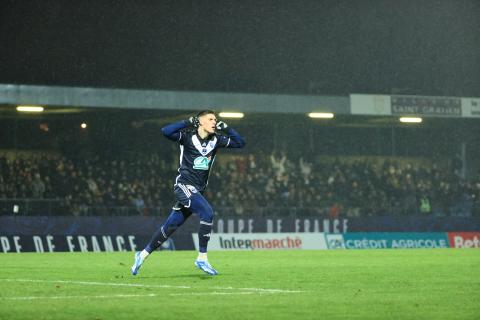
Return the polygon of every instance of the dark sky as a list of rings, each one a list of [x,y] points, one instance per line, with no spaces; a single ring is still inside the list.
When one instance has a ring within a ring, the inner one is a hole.
[[[42,1],[2,0],[0,4],[0,83],[89,86],[105,87],[272,93],[342,95],[354,92],[468,96],[480,96],[480,1],[444,0],[390,0],[367,1],[357,0],[305,1],[294,0],[258,1],[126,1],[122,0]]]

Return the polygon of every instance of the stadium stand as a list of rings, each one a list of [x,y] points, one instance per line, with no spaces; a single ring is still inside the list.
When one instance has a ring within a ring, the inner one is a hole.
[[[453,161],[441,165],[435,162],[411,159],[376,157],[345,157],[331,158],[318,156],[309,162],[301,157],[295,159],[277,152],[271,154],[225,155],[217,162],[210,178],[214,181],[207,190],[207,196],[212,202],[218,212],[224,215],[307,216],[343,217],[420,214],[439,216],[464,216],[479,215],[480,174],[469,180],[462,179]],[[74,159],[59,155],[36,153],[29,156],[15,158],[0,156],[0,206],[2,214],[53,215],[154,215],[165,214],[171,205],[172,179],[175,175],[176,166],[157,153],[138,155],[133,159],[108,159],[101,156],[85,159]]]

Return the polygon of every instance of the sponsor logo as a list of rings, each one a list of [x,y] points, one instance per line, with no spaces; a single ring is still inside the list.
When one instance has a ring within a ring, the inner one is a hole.
[[[480,248],[480,232],[453,232],[455,233],[450,233],[448,234],[449,238],[450,246],[454,248]]]
[[[327,234],[326,236],[327,246],[328,244],[328,249],[345,249],[345,244],[344,240],[343,235],[339,234]]]
[[[471,101],[471,115],[480,116],[480,99],[474,100],[473,98]]]
[[[461,99],[457,98],[441,97],[431,97],[409,96],[399,96],[393,95],[391,98],[391,106],[392,114],[412,114],[427,115],[462,116]]]
[[[302,241],[300,237],[292,238],[288,237],[282,238],[258,239],[253,238],[251,239],[238,239],[234,237],[224,238],[219,236],[219,243],[221,249],[248,249],[252,250],[259,249],[302,249]]]
[[[332,239],[328,241],[328,248],[331,249],[345,249],[345,245],[343,241],[344,240],[336,239]]]
[[[193,169],[204,170],[208,170],[209,168],[209,160],[208,158],[203,156],[200,156],[194,159]]]
[[[448,240],[445,233],[348,233],[343,235],[346,249],[378,249],[391,248],[395,249],[416,248],[448,248],[449,246]]]
[[[264,233],[242,234],[238,233],[232,234],[223,234],[212,234],[209,244],[209,250],[278,250],[323,249],[327,249],[325,239],[325,235],[322,233]],[[192,234],[196,249],[198,247],[198,237],[196,234]]]

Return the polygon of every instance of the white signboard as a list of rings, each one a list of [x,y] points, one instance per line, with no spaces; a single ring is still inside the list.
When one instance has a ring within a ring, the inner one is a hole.
[[[387,95],[378,95],[356,94],[351,94],[350,96],[351,114],[368,115],[391,115],[391,97]]]
[[[480,98],[462,98],[462,112],[464,117],[480,117]]]
[[[322,250],[327,249],[324,233],[232,233],[221,233],[212,234],[208,246],[208,250]],[[194,233],[192,235],[195,247],[198,251],[198,234]]]

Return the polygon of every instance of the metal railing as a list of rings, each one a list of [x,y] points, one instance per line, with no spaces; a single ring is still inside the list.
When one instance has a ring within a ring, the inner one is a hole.
[[[153,207],[117,206],[95,205],[83,205],[71,204],[67,201],[63,199],[0,199],[0,215],[35,216],[60,216],[65,215],[72,216],[104,216],[108,215],[115,216],[150,215],[154,216],[167,215],[171,210],[171,206]],[[320,215],[324,210],[317,208],[285,207],[252,207],[230,206],[214,206],[216,215],[231,216],[280,216],[284,217],[291,216],[305,216]]]
[[[66,208],[66,204],[65,200],[59,199],[17,199],[14,198],[10,199],[0,199],[0,215],[59,215],[55,212],[63,212]]]
[[[0,215],[35,216],[132,216],[136,215],[153,216],[166,216],[171,210],[171,206],[152,207],[120,206],[94,205],[83,205],[73,204],[64,199],[0,199]],[[310,207],[290,206],[260,207],[242,206],[214,206],[216,216],[234,216],[243,217],[247,216],[268,217],[296,217],[329,216],[329,208],[325,206]],[[440,213],[433,210],[432,214],[436,216],[454,215],[457,216],[470,216],[474,210],[476,213],[480,208],[463,208],[460,203],[449,208],[445,208]],[[391,205],[387,208],[383,208],[381,215],[402,215],[421,214],[418,209],[412,209],[406,210],[402,208]],[[353,208],[343,207],[341,210],[341,216],[370,216],[374,213],[365,208]]]

